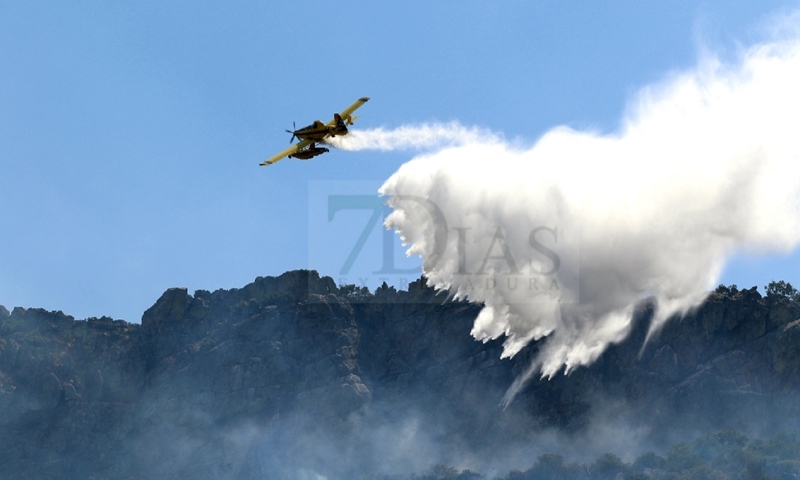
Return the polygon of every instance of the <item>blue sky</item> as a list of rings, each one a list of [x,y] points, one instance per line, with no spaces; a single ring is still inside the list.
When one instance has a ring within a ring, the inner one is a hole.
[[[452,2],[172,2],[0,2],[0,305],[59,309],[78,318],[106,315],[135,322],[167,287],[211,290],[244,286],[256,277],[312,267],[336,278],[339,259],[319,260],[321,251],[350,251],[355,240],[340,228],[338,235],[320,238],[319,204],[309,185],[323,189],[350,188],[353,194],[377,189],[413,152],[333,152],[308,162],[286,160],[265,169],[257,163],[289,145],[288,127],[328,119],[360,96],[371,96],[356,126],[366,128],[456,120],[467,126],[480,126],[529,144],[557,124],[609,133],[617,128],[627,100],[641,87],[695,64],[701,47],[727,55],[762,38],[771,16],[799,7],[797,1],[558,2],[554,1]],[[762,286],[771,279],[796,280],[800,255],[736,258],[725,271],[722,282]],[[382,238],[377,229],[368,242],[379,246]]]

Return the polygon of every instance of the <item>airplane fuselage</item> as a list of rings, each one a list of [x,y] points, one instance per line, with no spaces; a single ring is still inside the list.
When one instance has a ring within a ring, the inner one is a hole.
[[[292,132],[293,136],[301,140],[306,140],[321,141],[329,136],[333,137],[347,135],[348,130],[346,125],[338,113],[334,115],[335,122],[333,126],[327,125],[318,120],[312,124]]]

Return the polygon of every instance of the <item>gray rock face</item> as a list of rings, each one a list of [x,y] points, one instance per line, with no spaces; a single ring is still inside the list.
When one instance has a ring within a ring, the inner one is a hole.
[[[12,478],[290,478],[305,468],[336,479],[379,468],[412,425],[417,435],[453,458],[456,450],[487,456],[500,445],[530,442],[547,427],[577,434],[598,421],[626,422],[652,431],[651,437],[671,440],[685,431],[731,427],[747,430],[783,427],[800,419],[796,398],[800,384],[800,307],[783,298],[762,298],[754,289],[727,296],[713,293],[701,308],[682,319],[674,319],[642,348],[653,307],[645,301],[637,312],[634,331],[628,340],[611,348],[594,365],[548,381],[532,381],[507,411],[497,407],[507,387],[527,365],[542,343],[529,346],[512,360],[500,360],[500,342],[475,343],[468,334],[480,307],[462,302],[447,302],[417,281],[405,293],[384,287],[372,294],[337,288],[332,280],[305,270],[259,279],[241,289],[189,292],[179,288],[168,289],[143,316],[141,325],[103,318],[78,321],[60,312],[0,308],[0,476]]]

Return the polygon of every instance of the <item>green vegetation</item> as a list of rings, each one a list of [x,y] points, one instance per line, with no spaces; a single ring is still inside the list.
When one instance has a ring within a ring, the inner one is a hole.
[[[789,283],[782,280],[780,281],[771,281],[765,288],[767,297],[784,297],[793,301],[800,301],[800,292]]]
[[[719,293],[729,295],[734,295],[738,293],[739,293],[739,289],[737,285],[735,284],[729,285],[731,286],[726,286],[722,284],[720,284],[715,290],[716,293]]]
[[[603,454],[593,462],[587,463],[566,461],[560,454],[542,454],[529,469],[524,471],[512,471],[502,476],[492,477],[466,470],[462,471],[446,465],[436,465],[425,473],[408,476],[375,475],[362,477],[363,480],[551,480],[772,480],[797,479],[800,475],[800,440],[795,432],[784,432],[765,441],[757,439],[751,441],[741,433],[730,429],[700,437],[691,442],[680,442],[669,447],[664,457],[653,452],[644,453],[630,463],[611,453]]]
[[[763,288],[768,298],[783,298],[800,303],[800,292],[788,282],[782,280],[778,281],[773,280]],[[736,295],[741,291],[736,284],[728,285],[720,284],[715,290],[716,293],[727,295]]]

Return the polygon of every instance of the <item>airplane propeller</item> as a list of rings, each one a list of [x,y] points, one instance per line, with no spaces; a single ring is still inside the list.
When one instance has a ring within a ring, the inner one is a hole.
[[[293,143],[293,142],[296,137],[295,133],[296,129],[296,125],[294,121],[293,122],[293,129],[292,131],[288,130],[284,130],[288,133],[292,133],[292,136],[290,140],[290,144]]]

